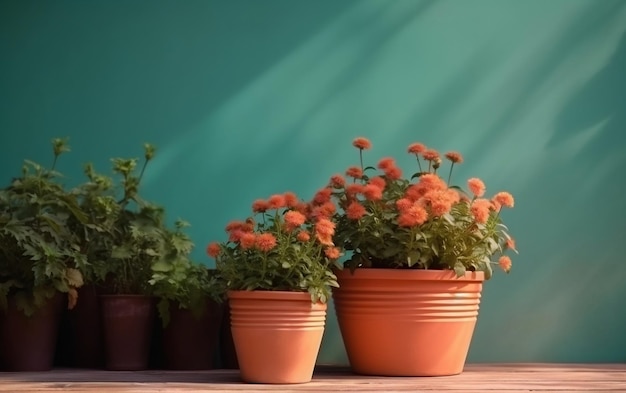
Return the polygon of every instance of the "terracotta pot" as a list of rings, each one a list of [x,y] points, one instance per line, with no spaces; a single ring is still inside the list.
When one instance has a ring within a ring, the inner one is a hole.
[[[0,312],[0,341],[1,369],[8,371],[47,371],[52,369],[54,360],[58,332],[64,297],[59,292],[31,316],[27,316],[16,307],[14,298],[9,297],[7,313]]]
[[[326,319],[326,304],[312,303],[309,293],[274,291],[230,291],[228,295],[231,312],[231,327],[242,379],[246,382],[276,384],[305,383],[310,381],[320,347]]]
[[[165,368],[175,370],[200,370],[213,368],[213,362],[216,351],[218,337],[222,316],[222,311],[220,305],[207,299],[204,313],[197,318],[190,310],[179,308],[178,304],[170,302],[170,322],[163,330],[163,342],[164,364]]]
[[[333,289],[333,297],[338,322],[352,370],[357,374],[387,376],[439,376],[460,374],[463,369],[477,318],[484,274],[480,272],[466,274],[459,279],[452,271],[426,270],[364,269],[355,270],[353,276],[348,269],[336,272],[340,288]]]
[[[75,307],[67,312],[69,336],[71,343],[71,366],[78,368],[102,368],[104,364],[103,337],[100,304],[97,289],[94,285],[87,285],[78,289],[78,300]]]
[[[154,317],[154,302],[152,297],[139,295],[100,295],[104,338],[105,368],[109,370],[144,370],[148,368],[151,340],[151,335]]]

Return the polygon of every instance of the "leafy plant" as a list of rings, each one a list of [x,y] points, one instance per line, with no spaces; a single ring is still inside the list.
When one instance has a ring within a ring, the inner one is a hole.
[[[12,180],[11,184],[0,191],[0,308],[4,309],[8,308],[8,296],[14,296],[17,308],[27,315],[31,315],[57,292],[68,293],[68,307],[72,308],[77,300],[77,288],[83,285],[82,271],[86,264],[86,257],[81,249],[79,240],[67,225],[69,220],[87,224],[88,218],[80,208],[76,195],[66,191],[58,181],[61,175],[56,169],[57,157],[70,150],[66,141],[61,139],[52,140],[54,158],[51,168],[47,169],[35,162],[27,160],[24,163],[21,176]]]
[[[265,200],[256,200],[251,208],[256,216],[242,221],[233,221],[225,227],[229,237],[227,242],[208,244],[207,253],[216,259],[216,268],[225,281],[228,289],[239,290],[263,290],[308,291],[313,302],[326,302],[330,296],[330,288],[337,286],[336,277],[332,271],[332,267],[340,256],[340,250],[334,246],[332,239],[335,225],[329,218],[335,210],[328,210],[331,195],[324,192],[318,193],[312,202],[306,203],[299,201],[295,194],[289,192],[284,194],[276,194]]]
[[[344,264],[352,270],[359,267],[431,269],[453,269],[459,277],[467,271],[484,271],[487,279],[492,276],[492,264],[498,264],[508,273],[512,265],[510,258],[503,254],[509,249],[516,252],[514,241],[501,219],[502,207],[514,207],[514,198],[507,192],[500,192],[490,199],[484,199],[485,185],[479,178],[468,179],[469,194],[458,187],[449,185],[454,165],[464,161],[458,152],[449,152],[444,155],[451,163],[447,181],[443,180],[437,173],[442,161],[438,152],[416,142],[408,147],[408,152],[416,157],[419,170],[408,179],[402,177],[402,172],[393,158],[383,158],[378,163],[378,173],[369,174],[377,168],[363,166],[363,151],[372,147],[370,141],[364,138],[356,138],[352,145],[359,150],[360,166],[349,167],[345,174],[352,181],[348,183],[342,175],[336,175],[331,178],[328,188],[340,208],[335,215],[337,230],[334,238],[337,244],[353,254]],[[501,255],[497,262],[491,260],[494,255]]]
[[[190,224],[179,219],[175,224],[175,230],[167,232],[168,240],[167,245],[169,250],[164,258],[152,266],[153,274],[149,282],[153,287],[153,294],[159,298],[157,308],[164,327],[168,325],[170,318],[170,307],[174,305],[183,309],[189,309],[195,316],[200,317],[206,310],[207,300],[221,302],[224,290],[214,271],[209,270],[205,266],[193,263],[188,257],[194,245],[189,236],[182,230]]]
[[[112,159],[114,172],[121,176],[122,196],[117,202],[119,211],[114,222],[111,238],[106,242],[110,243],[111,251],[107,261],[106,271],[114,293],[123,294],[139,294],[150,295],[152,288],[148,281],[152,278],[152,266],[166,257],[169,250],[167,229],[164,223],[165,216],[163,208],[145,200],[139,196],[139,187],[147,166],[155,153],[155,148],[149,144],[144,144],[144,160],[140,173],[136,174],[138,159],[128,159],[116,158]]]

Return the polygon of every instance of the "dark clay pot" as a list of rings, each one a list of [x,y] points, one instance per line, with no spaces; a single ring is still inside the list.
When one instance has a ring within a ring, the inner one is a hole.
[[[17,309],[14,298],[9,298],[7,313],[0,312],[0,369],[7,371],[47,371],[53,368],[57,338],[64,297],[58,293],[31,316],[27,316],[21,311]]]
[[[71,346],[70,363],[72,367],[81,368],[102,368],[104,364],[103,337],[102,328],[100,304],[96,286],[91,285],[82,287],[78,291],[78,300],[75,307],[67,312],[67,323],[70,334],[71,342]]]
[[[166,369],[179,370],[202,370],[214,368],[214,356],[216,351],[222,316],[222,309],[217,303],[207,300],[204,312],[201,316],[197,317],[189,310],[179,308],[178,304],[170,302],[170,323],[162,330],[164,365]]]
[[[220,366],[224,369],[239,369],[239,366],[234,343],[231,328],[230,311],[230,307],[228,306],[228,302],[225,302],[223,308],[223,314],[221,326],[219,347],[220,357]]]
[[[131,371],[148,369],[151,341],[151,337],[154,315],[154,302],[152,297],[139,295],[100,295],[104,340],[105,368],[109,370],[126,370]]]

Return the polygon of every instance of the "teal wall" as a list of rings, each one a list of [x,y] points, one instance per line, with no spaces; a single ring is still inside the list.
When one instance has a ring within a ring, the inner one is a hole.
[[[79,163],[92,160],[100,170],[107,170],[109,156],[141,156],[141,144],[148,140],[160,148],[153,166],[148,168],[144,194],[166,206],[171,220],[180,217],[191,220],[196,261],[213,264],[202,252],[207,241],[224,239],[223,226],[231,219],[245,216],[253,199],[289,189],[308,197],[332,175],[358,159],[349,143],[356,136],[370,137],[375,147],[367,157],[373,163],[383,156],[396,155],[407,172],[411,163],[404,147],[418,140],[443,150],[456,149],[467,159],[454,177],[460,182],[471,176],[481,176],[491,191],[508,190],[516,196],[516,206],[505,218],[521,249],[510,276],[499,274],[486,284],[479,321],[469,360],[476,362],[515,361],[626,362],[626,262],[624,255],[626,225],[624,194],[626,111],[626,2],[621,0],[498,0],[448,1],[392,0],[78,1],[0,0],[0,177],[5,184],[19,170],[22,159],[49,160],[49,139],[68,135],[74,150],[60,164],[70,183],[82,180]],[[335,321],[331,318],[319,362],[347,362]]]

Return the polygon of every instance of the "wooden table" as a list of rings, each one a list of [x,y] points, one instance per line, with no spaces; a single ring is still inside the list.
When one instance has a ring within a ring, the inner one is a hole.
[[[238,370],[168,371],[115,372],[98,370],[57,369],[47,372],[17,373],[0,372],[0,391],[5,392],[164,392],[287,392],[436,392],[460,393],[491,392],[626,392],[626,364],[474,364],[467,366],[463,374],[455,376],[422,378],[410,377],[375,377],[354,375],[346,367],[321,366],[317,368],[312,382],[298,385],[258,385],[241,383]]]

